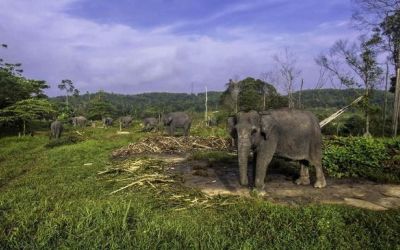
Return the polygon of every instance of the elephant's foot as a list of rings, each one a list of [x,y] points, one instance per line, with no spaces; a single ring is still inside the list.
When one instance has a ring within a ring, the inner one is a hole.
[[[326,180],[324,179],[320,180],[317,180],[314,185],[315,188],[322,188],[326,187],[327,183],[326,185]]]
[[[294,182],[298,185],[309,185],[310,183],[310,179],[305,177],[301,177],[299,178]]]
[[[247,177],[246,179],[241,179],[240,181],[240,185],[243,186],[248,186],[249,184]]]
[[[250,191],[250,195],[254,197],[262,197],[266,195],[267,194],[265,190],[263,189],[254,188],[254,189]]]

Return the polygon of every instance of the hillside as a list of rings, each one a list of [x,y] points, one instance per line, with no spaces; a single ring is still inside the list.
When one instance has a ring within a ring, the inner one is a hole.
[[[200,112],[204,111],[204,107],[205,93],[192,94],[180,93],[157,93],[159,92],[130,95],[115,94],[113,93],[98,92],[98,93],[85,94],[77,97],[72,97],[70,101],[73,106],[78,107],[83,107],[91,100],[95,98],[100,98],[112,104],[116,108],[116,112],[120,115],[131,114],[142,116],[148,114],[155,114],[173,111],[185,111]],[[338,89],[323,89],[319,90],[304,90],[301,95],[302,105],[305,108],[340,108],[350,103],[360,95],[361,91],[353,89],[340,90]],[[219,110],[221,92],[208,92],[208,104],[209,110]],[[384,101],[384,91],[378,90],[374,92],[373,103],[382,106]],[[388,97],[389,109],[393,100],[393,94],[389,92]],[[59,97],[51,98],[57,102],[63,102],[65,97]],[[294,93],[296,107],[298,102],[299,92]]]

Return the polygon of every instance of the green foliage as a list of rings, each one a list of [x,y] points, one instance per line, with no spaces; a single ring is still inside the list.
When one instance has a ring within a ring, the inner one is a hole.
[[[97,98],[90,100],[87,106],[87,116],[89,119],[96,120],[100,120],[104,117],[109,116],[114,116],[115,112],[115,108],[111,103],[106,100],[100,99],[101,98]]]
[[[239,89],[238,100],[238,111],[261,110],[270,108],[274,108],[285,107],[287,103],[286,98],[279,95],[274,86],[259,79],[255,79],[250,77],[248,77],[236,83],[232,84],[238,84]],[[221,102],[226,109],[232,112],[235,110],[234,106],[235,106],[231,91],[233,90],[230,85],[232,82],[227,85],[227,89],[225,90],[221,96]],[[265,108],[264,105],[264,94],[265,96]]]
[[[24,122],[30,121],[48,118],[50,118],[56,113],[52,105],[48,100],[44,99],[25,99],[14,104],[10,106],[0,110],[0,121],[7,122],[11,122],[21,120],[26,121]]]
[[[389,149],[400,146],[400,137],[396,140],[370,138],[366,137],[343,137],[329,140],[325,140],[323,159],[323,165],[329,175],[337,178],[348,177],[360,177],[376,181],[391,182],[400,182],[400,168],[391,160],[394,156]]]

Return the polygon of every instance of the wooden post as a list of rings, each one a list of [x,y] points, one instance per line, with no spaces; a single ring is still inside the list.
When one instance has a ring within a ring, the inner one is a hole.
[[[207,125],[208,117],[208,94],[207,85],[205,88],[205,121]]]

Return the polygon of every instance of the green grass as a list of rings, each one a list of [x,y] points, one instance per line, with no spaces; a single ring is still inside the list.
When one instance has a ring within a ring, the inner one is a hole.
[[[121,183],[113,181],[111,177],[99,177],[97,173],[116,163],[110,159],[111,150],[142,138],[143,133],[135,133],[127,135],[115,135],[116,127],[107,130],[87,128],[84,132],[84,140],[73,144],[47,148],[48,138],[44,136],[27,137],[23,138],[11,137],[0,139],[0,249],[26,249],[101,249],[105,248],[116,249],[128,248],[133,249],[258,249],[262,248],[285,249],[326,249],[330,248],[373,249],[400,249],[400,210],[376,212],[335,205],[313,205],[297,207],[276,205],[258,198],[217,197],[213,199],[213,206],[206,208],[202,206],[185,207],[185,203],[171,200],[170,196],[176,193],[202,197],[197,191],[179,186],[170,189],[160,190],[147,187],[136,187],[111,195],[109,193],[121,187]],[[227,157],[220,153],[214,153],[214,158]],[[187,209],[176,210],[183,207]]]

